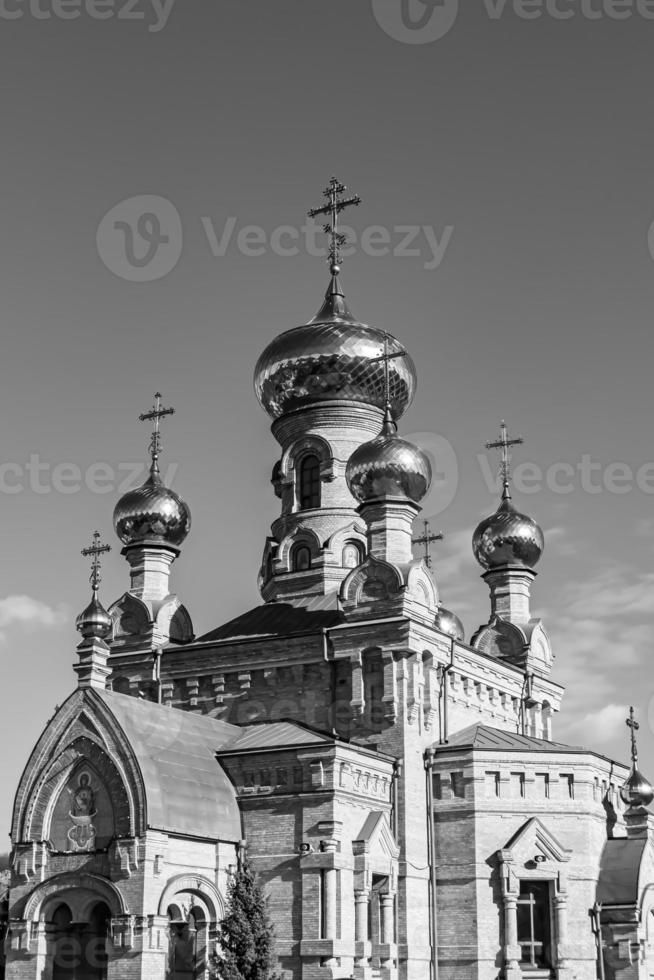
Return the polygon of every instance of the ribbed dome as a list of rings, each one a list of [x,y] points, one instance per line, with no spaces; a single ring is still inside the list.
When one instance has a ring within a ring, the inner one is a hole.
[[[463,625],[459,617],[449,610],[441,606],[436,615],[434,623],[435,627],[442,632],[458,641],[463,641],[465,634]]]
[[[92,599],[82,613],[77,617],[76,624],[76,628],[84,638],[97,638],[104,639],[111,633],[112,627],[112,621],[110,615],[104,608],[99,601],[95,592]]]
[[[156,468],[153,467],[147,480],[143,486],[127,492],[118,502],[114,510],[113,521],[116,533],[124,545],[147,541],[170,544],[177,546],[185,540],[191,525],[191,515],[187,504],[172,490],[164,485]]]
[[[397,435],[397,427],[393,419],[390,408],[387,406],[382,432],[373,440],[363,444],[350,457],[346,469],[346,480],[351,493],[360,503],[383,497],[394,497],[407,498],[417,504],[425,496],[430,486],[432,475],[429,459],[422,450]]]
[[[506,565],[522,565],[533,569],[538,562],[544,549],[544,538],[542,530],[533,519],[520,513],[514,508],[506,486],[504,496],[496,512],[481,522],[476,529],[473,536],[473,550],[475,557],[481,566],[487,569],[497,568]]]
[[[347,307],[339,281],[334,276],[320,312],[308,324],[291,329],[279,335],[260,356],[255,369],[254,380],[255,391],[264,410],[274,419],[290,411],[326,401],[343,400],[385,408],[385,362],[378,360],[387,338],[389,354],[400,353],[404,350],[401,344],[378,328],[362,324],[354,318]],[[406,354],[389,361],[389,379],[390,399],[395,418],[399,418],[412,401],[416,386],[416,372],[412,359]]]
[[[638,769],[633,767],[629,777],[620,789],[620,795],[623,801],[627,806],[640,807],[647,807],[654,799],[654,789],[650,783]]]

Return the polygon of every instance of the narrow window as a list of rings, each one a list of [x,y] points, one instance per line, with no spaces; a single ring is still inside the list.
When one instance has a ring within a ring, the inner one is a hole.
[[[525,798],[525,774],[520,772],[512,772],[510,775],[512,793],[511,794],[513,798]]]
[[[291,566],[293,571],[304,571],[310,569],[311,565],[311,552],[308,546],[304,545],[298,545],[292,550]]]
[[[537,795],[542,797],[549,798],[550,792],[549,773],[536,773],[535,776],[537,791]]]
[[[320,507],[320,462],[317,456],[313,454],[309,454],[303,458],[300,465],[298,502],[301,510],[315,509]]]
[[[462,771],[450,772],[452,795],[457,798],[465,798],[465,787],[463,773]]]
[[[442,789],[442,781],[441,774],[437,773],[432,773],[433,798],[436,800],[442,800],[443,796]]]
[[[564,792],[568,792],[567,793],[568,798],[574,799],[574,775],[570,773],[561,773],[560,776],[561,781],[564,787]]]
[[[362,554],[360,546],[357,542],[347,542],[343,548],[342,559],[343,568],[355,568],[362,562]]]
[[[500,771],[486,771],[486,793],[487,797],[500,797]]]
[[[548,882],[526,881],[522,883],[517,905],[518,942],[521,952],[520,964],[525,968],[534,969],[551,966],[550,890]]]

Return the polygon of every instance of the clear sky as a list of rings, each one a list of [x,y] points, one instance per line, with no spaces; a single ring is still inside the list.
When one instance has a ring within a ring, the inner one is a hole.
[[[654,215],[653,63],[654,25],[641,2],[621,21],[609,0],[550,0],[540,9],[497,0],[433,8],[399,0],[308,2],[304,0],[178,0],[170,7],[151,1],[1,0],[3,197],[0,237],[2,340],[0,399],[0,497],[3,556],[0,615],[3,692],[0,815],[7,829],[15,784],[40,730],[74,685],[75,617],[88,599],[88,566],[79,554],[96,526],[115,547],[102,572],[106,605],[127,588],[127,567],[112,532],[111,513],[131,465],[144,460],[148,434],[136,420],[159,388],[178,413],[165,424],[163,465],[176,466],[174,485],[191,505],[194,527],[174,568],[174,586],[202,633],[257,603],[256,575],[266,534],[279,506],[269,482],[277,448],[251,388],[254,363],[270,338],[314,315],[326,285],[326,270],[302,224],[333,172],[364,200],[348,218],[365,241],[343,268],[349,303],[359,318],[395,333],[419,365],[419,392],[401,427],[435,453],[438,485],[424,512],[448,537],[437,549],[435,572],[445,602],[462,616],[469,634],[489,617],[488,593],[469,550],[472,529],[495,505],[493,458],[479,455],[503,419],[526,440],[513,459],[523,465],[514,500],[543,524],[547,541],[532,604],[549,628],[557,657],[552,678],[570,687],[554,735],[626,759],[626,713],[633,702],[641,721],[641,766],[654,779],[654,705],[650,646],[654,616],[654,442],[651,426],[654,269],[647,238]]]

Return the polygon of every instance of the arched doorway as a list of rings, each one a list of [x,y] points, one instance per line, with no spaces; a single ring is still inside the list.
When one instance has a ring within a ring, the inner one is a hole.
[[[189,908],[183,905],[171,904],[167,910],[169,921],[169,957],[168,980],[200,980],[205,976],[207,961],[208,927],[207,917],[203,909],[196,904]]]
[[[88,919],[81,921],[75,921],[68,903],[62,902],[55,906],[47,920],[47,931],[52,968],[52,980],[107,980],[107,943],[111,913],[105,902],[98,902],[89,910]]]

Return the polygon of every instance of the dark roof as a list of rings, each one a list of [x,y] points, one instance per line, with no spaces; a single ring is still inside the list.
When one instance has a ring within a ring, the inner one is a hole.
[[[199,637],[196,642],[289,635],[295,633],[317,632],[342,622],[342,614],[338,607],[338,598],[336,593],[331,593],[326,596],[316,596],[301,605],[282,602],[271,602],[257,607],[229,622]]]
[[[148,827],[169,832],[214,840],[237,841],[242,838],[241,819],[234,788],[216,759],[216,752],[240,734],[238,727],[213,718],[175,709],[110,691],[97,691],[122,729],[136,756],[145,785]]]
[[[454,733],[445,745],[435,745],[434,750],[445,749],[454,747],[492,750],[544,752],[577,751],[584,751],[580,747],[576,747],[499,729],[479,723],[476,723]]]
[[[606,841],[601,860],[597,892],[597,901],[603,905],[621,905],[636,904],[638,900],[639,872],[644,849],[647,843],[647,838],[627,839],[614,838]]]
[[[250,750],[322,744],[335,742],[336,738],[292,722],[280,721],[281,722],[262,723],[242,727],[234,741],[224,747],[224,753],[235,753]]]

